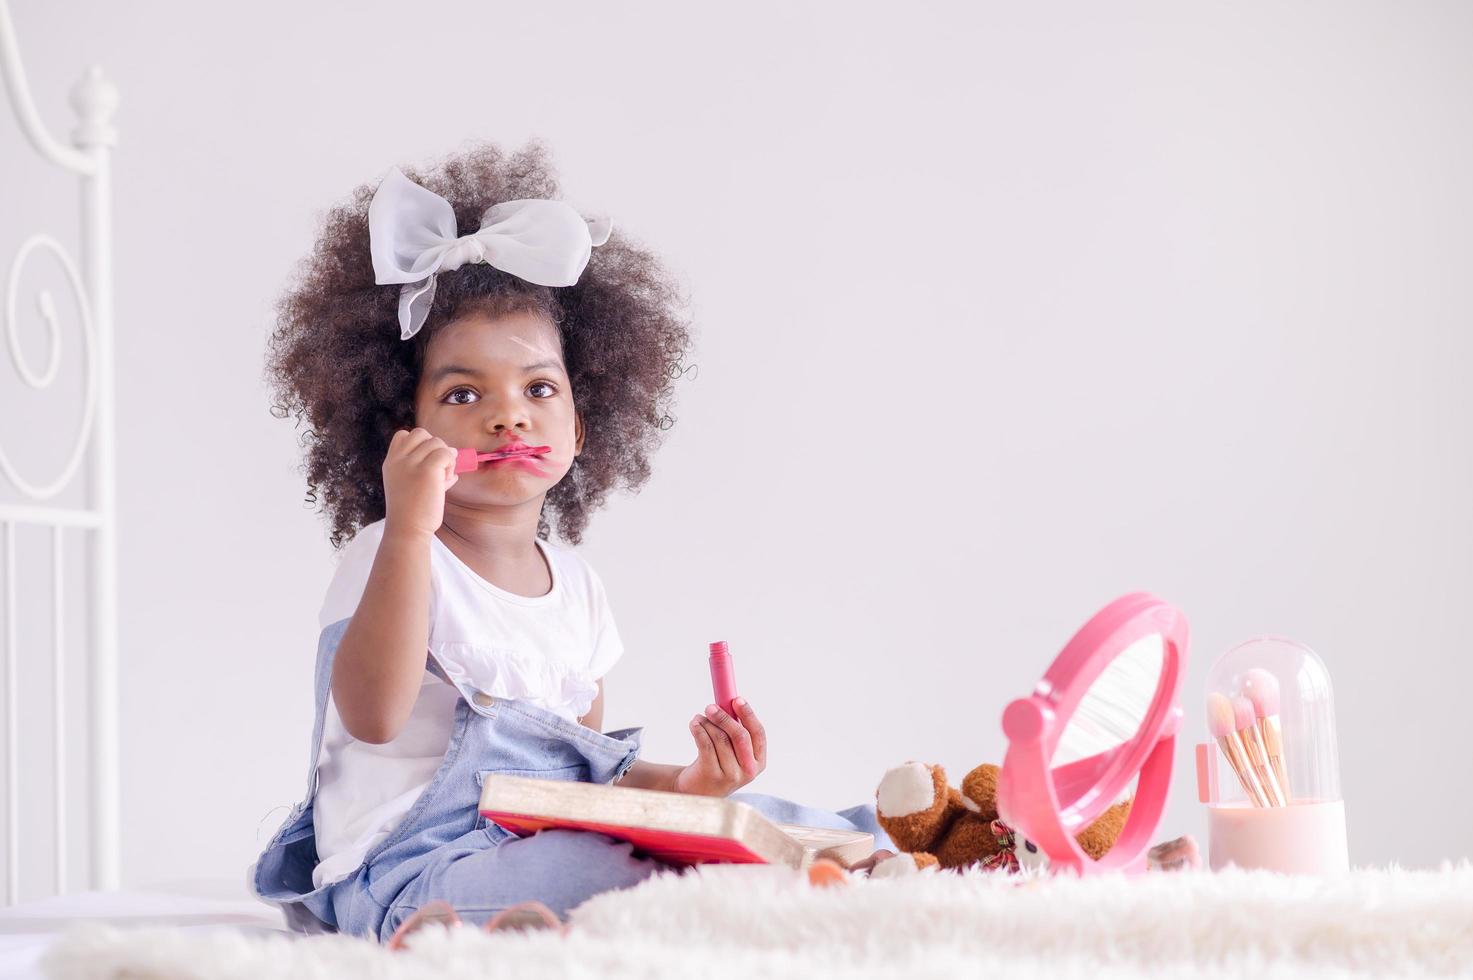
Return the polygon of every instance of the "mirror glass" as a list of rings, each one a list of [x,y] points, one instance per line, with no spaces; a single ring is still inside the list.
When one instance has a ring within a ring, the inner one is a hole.
[[[1093,682],[1063,730],[1051,761],[1053,769],[1120,747],[1136,737],[1141,728],[1162,678],[1164,642],[1160,634],[1148,634],[1121,651]],[[1133,778],[1110,803],[1120,802],[1134,794],[1135,782]],[[1060,786],[1060,805],[1067,807],[1075,801],[1066,798],[1073,795]]]

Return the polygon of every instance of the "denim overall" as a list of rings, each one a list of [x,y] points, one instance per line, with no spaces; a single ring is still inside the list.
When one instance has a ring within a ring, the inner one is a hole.
[[[436,898],[450,902],[465,921],[478,922],[521,900],[538,899],[560,916],[596,893],[632,885],[669,866],[633,852],[631,845],[597,833],[550,829],[522,839],[478,815],[481,781],[490,773],[609,783],[623,775],[639,755],[640,727],[602,734],[528,702],[490,697],[479,690],[461,688],[446,754],[431,781],[395,830],[366,854],[361,865],[346,877],[314,889],[311,876],[317,861],[313,824],[313,801],[333,657],[349,621],[345,619],[322,630],[315,669],[315,714],[306,798],[293,809],[251,869],[255,895],[281,907],[290,927],[305,932],[335,931],[385,939],[418,907]],[[892,847],[876,820],[872,803],[832,814],[764,794],[731,795],[779,822],[861,830],[875,834],[877,847]],[[447,679],[431,657],[427,669]]]

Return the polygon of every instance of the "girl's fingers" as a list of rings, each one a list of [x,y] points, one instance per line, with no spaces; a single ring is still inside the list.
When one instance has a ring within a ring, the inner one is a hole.
[[[737,711],[742,724],[750,736],[753,754],[760,765],[764,768],[767,760],[767,740],[765,729],[748,702],[743,698],[735,698],[732,705]]]
[[[407,452],[417,441],[409,430],[399,429],[392,436],[385,455],[384,466],[387,467],[404,457]]]
[[[454,472],[457,453],[437,437],[430,437],[411,450],[405,457],[405,463],[414,468],[427,467],[441,471],[445,488],[448,489],[458,479],[458,475]]]
[[[695,742],[698,754],[697,762],[710,766],[714,766],[719,770],[719,762],[715,744],[703,724],[703,718],[693,717],[690,724],[693,740]]]
[[[448,455],[452,464],[456,453],[437,437],[429,436],[416,444],[406,455],[406,459],[412,462],[418,462],[429,459],[442,452]]]
[[[701,723],[714,744],[716,758],[723,776],[730,781],[740,781],[743,777],[742,769],[728,737],[722,729],[708,719],[702,718]]]
[[[397,431],[391,439],[390,447],[392,448],[397,441],[400,445],[400,452],[406,453],[423,442],[434,437],[426,429],[416,427],[416,428],[406,430],[402,429]]]
[[[445,486],[447,490],[459,479],[459,475],[455,472],[455,466],[457,455],[456,451],[447,447],[442,447],[431,454],[434,465],[443,467]]]
[[[747,731],[742,724],[715,705],[708,705],[705,715],[727,735],[733,747],[735,756],[747,778],[754,778],[760,770],[754,754],[753,743]]]

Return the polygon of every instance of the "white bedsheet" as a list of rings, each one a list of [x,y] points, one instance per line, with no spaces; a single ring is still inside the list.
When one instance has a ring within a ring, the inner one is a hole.
[[[174,927],[203,930],[225,928],[261,933],[287,930],[278,910],[250,897],[239,882],[180,882],[140,891],[87,892],[37,901],[0,910],[0,978],[40,978],[39,961],[49,947],[70,928],[84,922],[104,923],[122,928],[145,927]]]

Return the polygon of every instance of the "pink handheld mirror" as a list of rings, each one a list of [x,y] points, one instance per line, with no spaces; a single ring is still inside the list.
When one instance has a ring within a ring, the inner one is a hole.
[[[1003,713],[1002,725],[1009,742],[998,783],[997,804],[1000,819],[1041,849],[1053,868],[1082,875],[1118,871],[1145,871],[1146,853],[1164,810],[1182,712],[1177,702],[1188,646],[1188,627],[1181,611],[1151,594],[1133,593],[1113,601],[1086,623],[1065,646],[1029,697],[1013,701]],[[1135,779],[1134,799],[1124,827],[1111,849],[1098,862],[1081,849],[1075,837],[1124,794]]]

